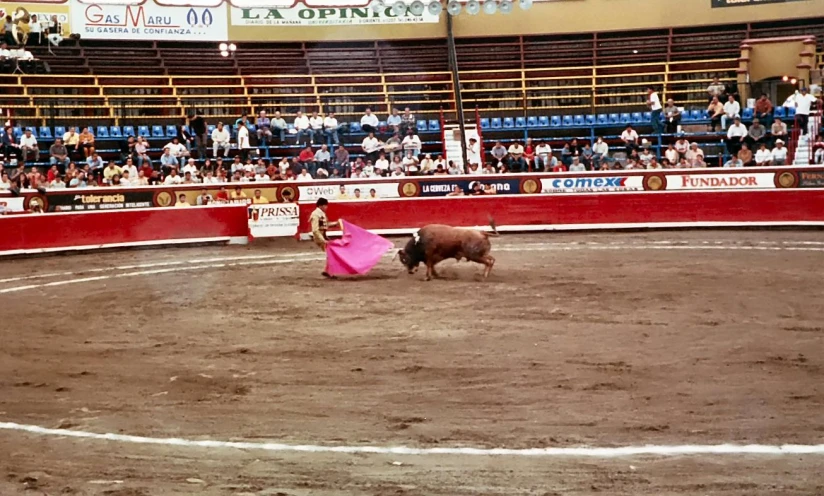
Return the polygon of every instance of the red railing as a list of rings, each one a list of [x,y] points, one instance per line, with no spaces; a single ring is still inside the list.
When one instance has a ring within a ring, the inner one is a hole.
[[[800,128],[798,116],[796,114],[790,140],[788,148],[788,160],[787,164],[792,165],[795,161],[795,156],[799,138],[800,138]]]
[[[809,145],[808,149],[809,157],[808,164],[814,164],[814,156],[815,152],[813,148],[817,134],[821,132],[822,120],[822,114],[824,113],[824,109],[822,109],[817,112],[812,113],[810,118],[813,123],[813,132],[810,133]]]
[[[479,151],[481,158],[481,165],[483,165],[485,156],[484,151],[482,130],[480,112],[478,107],[476,104],[475,111],[475,120],[478,137],[478,141]]]
[[[441,133],[442,153],[442,157],[446,160],[446,151],[445,128],[445,123],[444,110],[442,106],[440,109],[440,129]]]

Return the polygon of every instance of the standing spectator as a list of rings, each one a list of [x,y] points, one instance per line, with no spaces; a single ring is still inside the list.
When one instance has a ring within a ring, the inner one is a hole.
[[[387,118],[386,122],[390,132],[397,133],[401,133],[401,126],[403,121],[401,117],[397,108],[393,108],[390,115]]]
[[[323,144],[319,150],[315,152],[314,159],[314,165],[316,172],[320,167],[328,172],[330,169],[331,155],[326,144]]]
[[[207,156],[207,143],[208,139],[207,130],[208,128],[207,123],[200,111],[197,111],[195,115],[190,118],[190,129],[194,136],[195,145],[198,151],[198,157],[204,160]]]
[[[759,118],[754,118],[753,122],[748,131],[748,135],[747,140],[752,150],[753,149],[757,149],[762,143],[766,144],[766,139],[767,131],[764,125],[761,124]]]
[[[63,136],[63,142],[68,152],[68,156],[72,158],[72,154],[76,152],[78,148],[79,140],[79,136],[76,132],[75,127],[70,126]]]
[[[370,108],[366,108],[365,113],[362,117],[360,121],[362,130],[368,133],[378,133],[379,120],[372,112]]]
[[[665,133],[674,134],[678,132],[678,128],[680,124],[682,115],[680,108],[675,105],[674,100],[671,98],[667,100],[667,105],[664,110],[666,126]]]
[[[285,134],[288,128],[288,126],[285,120],[281,115],[280,111],[275,111],[274,117],[271,121],[271,128],[273,133],[278,133],[279,139],[279,144],[282,145],[285,143]]]
[[[707,109],[708,114],[711,122],[710,123],[709,130],[713,133],[716,129],[716,127],[722,124],[722,118],[724,115],[724,106],[717,97],[713,97]],[[723,125],[721,131],[725,130]]]
[[[628,155],[638,148],[638,143],[639,137],[636,131],[633,129],[631,124],[627,124],[626,129],[622,133],[620,137],[624,144],[626,148],[626,152]]]
[[[334,169],[338,171],[341,176],[345,177],[349,174],[350,157],[348,152],[344,146],[340,145],[335,151],[334,160]]]
[[[184,146],[188,153],[190,153],[192,148],[193,142],[193,138],[190,130],[185,118],[182,123],[177,126],[176,129],[177,134],[176,137],[179,143]]]
[[[50,163],[53,165],[58,165],[61,171],[67,167],[70,161],[68,155],[68,150],[63,144],[61,138],[57,138],[54,143],[50,148],[49,152],[50,156]]]
[[[710,102],[714,98],[721,99],[725,91],[725,84],[721,83],[718,77],[714,77],[711,84],[708,86],[707,91]]]
[[[421,141],[419,137],[410,128],[407,133],[402,142],[402,146],[406,155],[411,151],[413,155],[417,158],[420,153],[421,146]]]
[[[312,144],[316,144],[320,143],[323,133],[324,121],[323,117],[319,116],[317,112],[313,112],[311,118],[309,119],[311,135],[311,140]]]
[[[662,106],[658,95],[654,88],[651,86],[647,88],[647,105],[651,111],[651,121],[653,130],[653,134],[661,134],[661,122]]]
[[[771,151],[767,149],[767,143],[761,142],[758,150],[755,155],[755,162],[756,166],[768,166],[772,164],[773,157]]]
[[[762,94],[755,104],[754,113],[754,117],[760,120],[760,121],[765,127],[769,127],[771,124],[773,108],[773,105],[767,94],[762,93]]]
[[[87,158],[95,152],[95,138],[88,127],[83,127],[79,136],[78,141],[78,147],[82,150],[84,158]]]
[[[535,150],[535,170],[539,172],[548,170],[550,159],[552,152],[551,146],[547,142],[538,141]]]
[[[336,118],[334,112],[330,112],[323,121],[323,133],[326,139],[327,145],[330,147],[339,143],[338,130],[338,122]]]
[[[813,105],[817,103],[821,106],[821,100],[808,93],[808,89],[805,87],[801,88],[800,93],[796,98],[796,119],[798,123],[800,135],[803,135],[809,133],[808,125],[810,112]]]
[[[772,157],[773,161],[773,165],[778,166],[783,166],[787,164],[788,149],[784,145],[784,141],[780,139],[776,139],[775,146],[771,152]]]
[[[509,160],[507,165],[512,172],[527,172],[527,167],[526,162],[523,156],[525,151],[521,143],[516,141],[512,143],[508,149]]]
[[[740,117],[734,117],[734,123],[727,132],[727,148],[730,154],[734,155],[737,154],[748,135],[747,127],[741,123]]]
[[[30,129],[26,129],[23,136],[20,138],[20,142],[19,144],[23,162],[28,162],[32,157],[35,162],[39,161],[39,149],[37,140],[33,135]]]
[[[258,138],[258,140],[268,147],[269,141],[273,134],[271,128],[271,122],[267,115],[265,110],[261,110],[256,120],[256,131]],[[280,142],[283,143],[283,130],[281,130]]]
[[[740,119],[740,114],[741,108],[739,103],[735,99],[734,95],[728,95],[728,101],[724,105],[724,115],[721,120],[722,131],[723,130],[727,129],[727,120],[733,120],[738,116]]]
[[[401,117],[402,121],[401,128],[401,133],[407,133],[410,129],[417,134],[416,123],[415,116],[411,112],[410,108],[406,107],[402,116]]]
[[[362,148],[366,154],[366,159],[375,162],[382,147],[382,143],[376,138],[374,132],[370,131],[367,137],[363,140],[362,144]]]
[[[211,135],[213,143],[213,155],[217,158],[219,149],[223,147],[224,153],[224,157],[228,157],[229,152],[231,149],[230,134],[227,128],[225,128],[222,122],[218,122],[217,127],[213,130]]]
[[[240,156],[242,160],[248,159],[249,151],[251,147],[249,131],[248,127],[244,125],[238,126],[238,147]]]
[[[294,127],[297,132],[296,137],[296,144],[303,144],[307,145],[311,143],[312,138],[311,125],[308,117],[305,116],[301,111],[297,111],[294,123]],[[304,137],[309,137],[305,141]]]
[[[776,144],[778,140],[786,140],[788,137],[788,132],[787,125],[780,118],[776,117],[771,127],[771,137]]]

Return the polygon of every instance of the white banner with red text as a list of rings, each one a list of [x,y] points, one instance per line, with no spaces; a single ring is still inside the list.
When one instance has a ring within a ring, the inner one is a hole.
[[[290,204],[252,204],[248,205],[248,220],[250,235],[255,238],[268,237],[285,237],[294,236],[297,234],[299,223],[299,208],[297,204],[292,203]]]

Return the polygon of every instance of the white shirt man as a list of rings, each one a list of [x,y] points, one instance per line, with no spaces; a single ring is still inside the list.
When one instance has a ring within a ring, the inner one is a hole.
[[[335,130],[338,128],[338,122],[336,118],[331,116],[327,116],[327,117],[323,119],[323,128],[330,131]]]
[[[251,148],[249,134],[249,130],[246,126],[242,125],[238,129],[238,148],[242,150],[242,149],[246,149]]]
[[[31,132],[27,131],[19,140],[19,145],[24,149],[29,149],[33,150],[38,148],[37,140]]]
[[[748,131],[746,126],[740,122],[740,120],[736,119],[735,124],[731,125],[728,131],[727,136],[730,140],[736,139],[740,140],[748,135]]]
[[[376,168],[381,171],[387,171],[389,168],[389,161],[384,157],[378,159],[375,163],[375,168]]]
[[[756,152],[755,157],[755,161],[757,166],[770,166],[773,159],[771,151],[767,149],[765,145],[761,145],[763,146]]]
[[[323,131],[324,123],[324,118],[317,115],[317,113],[313,113],[313,116],[309,120],[310,126],[314,133],[320,133]]]
[[[294,121],[294,126],[296,130],[300,131],[304,131],[310,128],[310,122],[308,117],[299,112],[296,117]]]
[[[689,142],[684,138],[680,138],[675,144],[674,147],[677,152],[682,156],[689,150],[689,146],[690,146]]]
[[[164,179],[164,185],[178,185],[183,182],[183,178],[177,174],[176,170],[173,169],[171,173]]]
[[[300,174],[296,177],[296,180],[301,181],[311,181],[315,179],[305,170],[307,169],[303,169]]]
[[[123,174],[121,181],[125,177],[125,173],[129,172],[128,173],[132,181],[135,181],[138,176],[138,171],[136,167],[133,163],[130,165],[127,163],[121,166]]]
[[[379,122],[378,117],[374,114],[372,114],[370,109],[367,109],[365,114],[361,117],[361,126],[367,125],[373,128],[377,129]]]
[[[193,159],[189,159],[188,163],[183,167],[181,171],[184,175],[188,172],[192,174],[192,176],[195,176],[198,172],[197,166],[195,164]]]
[[[725,114],[722,118],[722,128],[726,127],[727,121],[735,118],[736,117],[740,117],[740,105],[731,95],[729,99],[724,105],[724,110]]]
[[[170,153],[173,157],[178,158],[186,152],[186,148],[183,144],[179,143],[170,142],[163,147],[169,149]]]
[[[662,105],[658,96],[657,92],[653,91],[649,94],[648,101],[651,111],[662,110]]]
[[[795,107],[796,105],[796,115],[809,116],[812,104],[816,102],[817,100],[813,95],[809,93],[808,94],[805,88],[801,93],[796,96]]]
[[[540,145],[536,146],[535,151],[536,156],[540,158],[543,163],[547,163],[549,159],[549,156],[552,152],[551,146],[546,143],[541,143]],[[593,149],[593,153],[599,153]]]
[[[363,140],[362,145],[363,150],[367,153],[373,153],[377,151],[381,148],[381,143],[377,138],[370,134]]]
[[[230,139],[230,135],[228,131],[222,123],[218,123],[217,127],[212,131],[211,137],[213,141],[216,145],[219,144],[222,146],[229,143]]]
[[[478,142],[473,137],[467,145],[467,157],[470,164],[482,164],[483,161],[480,154],[480,146]],[[478,171],[481,171],[480,166]]]
[[[788,149],[784,146],[784,142],[781,140],[777,140],[775,148],[771,152],[772,158],[775,165],[786,165]]]
[[[402,145],[404,150],[411,150],[415,153],[418,153],[421,147],[421,141],[418,135],[411,134],[403,138]]]
[[[621,139],[626,143],[637,143],[639,137],[636,131],[632,128],[628,128],[623,131],[621,135]]]

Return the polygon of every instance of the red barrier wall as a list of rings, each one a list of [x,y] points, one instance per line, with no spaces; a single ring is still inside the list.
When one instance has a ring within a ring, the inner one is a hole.
[[[174,208],[157,208],[75,213],[57,213],[38,215],[0,216],[0,255],[157,244],[196,242],[242,242],[248,238],[248,214],[245,204],[208,207]]]
[[[428,199],[418,198],[372,202],[331,202],[328,212],[330,220],[343,218],[362,227],[384,233],[406,233],[430,223],[444,223],[456,226],[470,227],[487,225],[487,216],[492,214],[501,230],[546,230],[620,228],[773,225],[824,225],[824,190],[796,190],[760,190],[738,191],[610,193],[565,195],[535,195],[433,198]],[[300,234],[311,232],[307,219],[314,208],[313,204],[301,204]]]

